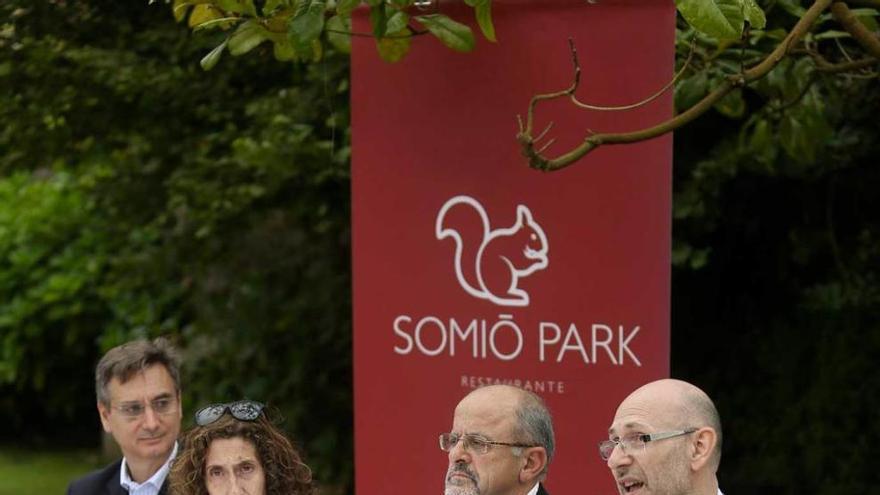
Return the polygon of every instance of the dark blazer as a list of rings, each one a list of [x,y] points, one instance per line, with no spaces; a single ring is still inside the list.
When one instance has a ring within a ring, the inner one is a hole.
[[[539,489],[538,487],[537,495],[549,495],[548,493],[543,486],[543,484],[539,484]]]
[[[122,458],[104,468],[93,472],[83,477],[72,482],[68,488],[67,495],[128,495],[127,490],[120,485],[120,471]],[[167,491],[167,477],[165,482],[161,488],[159,494],[164,495]]]

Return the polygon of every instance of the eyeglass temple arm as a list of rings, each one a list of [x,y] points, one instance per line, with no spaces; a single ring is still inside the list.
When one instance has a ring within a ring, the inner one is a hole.
[[[694,428],[687,428],[689,429],[666,432],[655,434],[650,434],[644,435],[643,440],[644,442],[655,441],[670,438],[695,432],[698,429]]]

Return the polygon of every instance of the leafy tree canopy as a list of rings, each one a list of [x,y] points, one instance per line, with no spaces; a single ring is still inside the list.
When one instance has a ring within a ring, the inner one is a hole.
[[[344,2],[324,4],[323,29],[316,1],[289,14],[308,30],[277,63],[253,47],[277,48],[276,40],[251,33],[236,42],[236,53],[206,74],[198,63],[219,46],[231,53],[231,36],[250,20],[265,30],[261,16],[293,6],[283,2],[178,2],[172,9],[114,0],[10,0],[0,3],[0,266],[0,416],[8,427],[2,436],[52,445],[98,438],[91,370],[102,351],[133,337],[169,334],[186,352],[184,392],[187,407],[247,396],[277,405],[322,483],[349,488],[352,474],[347,60],[337,52],[345,47]],[[876,37],[877,4],[871,0],[847,1],[850,17],[832,12],[840,2],[826,6],[764,76],[744,85],[731,84],[762,63],[794,30],[814,4],[784,0],[759,3],[766,25],[749,3],[717,2],[706,13],[681,1],[678,43],[680,77],[674,83],[679,116],[729,83],[729,92],[705,105],[699,125],[676,128],[673,270],[673,375],[698,382],[718,401],[727,434],[720,478],[727,492],[836,494],[862,491],[876,470],[862,453],[876,435],[872,421],[877,409],[880,295],[880,190],[877,57],[851,20]],[[403,29],[462,47],[507,35],[492,27],[490,2],[471,2],[480,33],[464,34],[468,19],[416,20],[442,12],[418,9],[421,2],[371,2],[383,34],[377,38],[377,54],[391,61],[405,55],[408,43],[390,35]],[[216,22],[189,36],[188,27],[199,7]],[[715,19],[715,27],[699,27],[694,15]],[[222,5],[253,6],[255,16]]]

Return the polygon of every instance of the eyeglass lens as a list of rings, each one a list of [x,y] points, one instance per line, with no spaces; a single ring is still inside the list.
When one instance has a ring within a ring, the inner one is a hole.
[[[442,450],[448,452],[452,450],[460,440],[462,443],[462,448],[467,451],[475,452],[481,454],[487,453],[490,445],[490,442],[476,435],[460,435],[452,433],[440,434],[440,446]]]
[[[144,403],[135,402],[133,403],[126,403],[117,407],[121,414],[130,418],[135,418],[139,417],[145,413],[146,407]],[[170,397],[160,397],[150,402],[150,406],[153,411],[158,414],[166,414],[170,412],[174,403],[174,399]]]
[[[632,453],[640,449],[644,449],[646,444],[640,435],[627,438],[622,438],[616,441],[612,440],[607,440],[599,443],[599,452],[602,459],[607,461],[613,453],[615,447],[619,445],[623,453]]]

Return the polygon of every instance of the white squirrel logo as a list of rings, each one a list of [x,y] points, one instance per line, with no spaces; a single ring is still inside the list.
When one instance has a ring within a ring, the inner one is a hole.
[[[451,236],[456,245],[454,263],[457,278],[463,289],[472,296],[490,301],[501,306],[527,306],[530,300],[528,293],[517,286],[520,279],[548,266],[548,240],[542,228],[534,220],[529,207],[518,205],[516,221],[512,227],[492,230],[485,209],[478,201],[468,196],[457,196],[448,200],[441,208],[436,219],[435,234],[438,241]],[[470,233],[471,237],[462,238],[462,232]],[[475,232],[480,232],[482,237],[473,239]],[[469,230],[462,228],[468,226],[474,227]],[[475,220],[479,221],[480,225],[474,225]],[[456,229],[448,224],[461,227]]]

